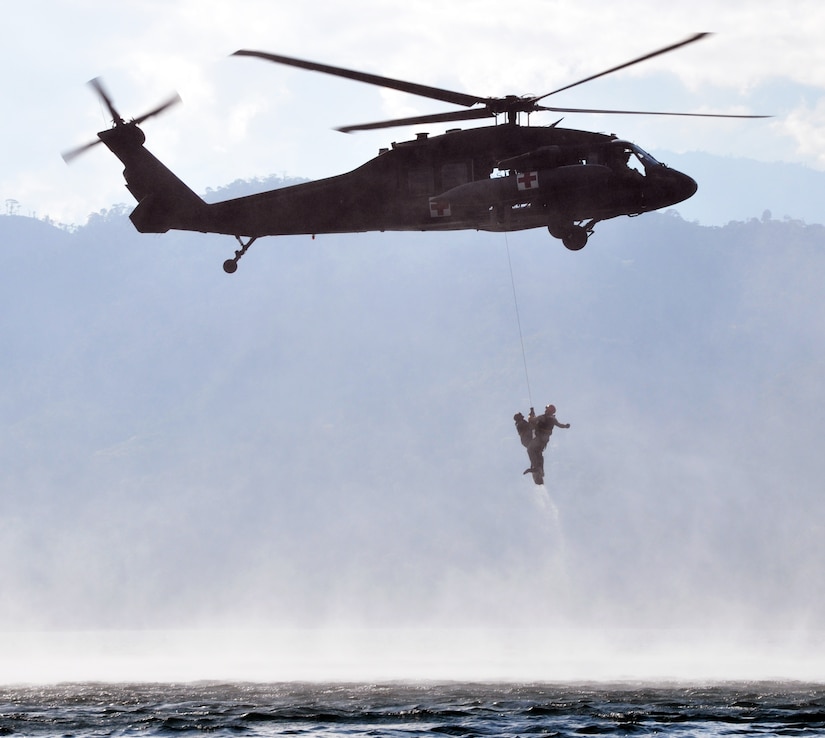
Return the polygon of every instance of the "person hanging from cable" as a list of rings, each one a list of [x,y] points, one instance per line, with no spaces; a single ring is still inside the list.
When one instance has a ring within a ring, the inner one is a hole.
[[[543,454],[555,427],[566,429],[570,428],[570,423],[562,424],[555,417],[556,407],[548,403],[543,414],[536,416],[534,409],[530,407],[530,412],[527,419],[519,412],[513,417],[522,443],[526,448],[530,462],[530,467],[524,471],[524,474],[532,473],[535,484],[542,485],[544,481],[544,461]]]
[[[534,438],[527,450],[531,461],[531,470],[536,484],[543,484],[544,478],[544,459],[543,454],[555,427],[570,429],[570,424],[561,424],[555,416],[556,410],[555,405],[549,404],[545,407],[545,411],[542,415],[536,416],[532,408],[529,418],[529,423],[533,426]]]
[[[530,466],[522,474],[533,473],[535,484],[542,484],[542,475],[540,471],[534,471],[534,469],[540,470],[542,465],[541,452],[536,456],[537,447],[535,442],[534,424],[530,421],[535,419],[534,409],[530,407],[530,416],[531,420],[526,419],[521,412],[516,413],[513,418],[515,423],[516,430],[519,435],[522,445],[526,448],[530,462]]]
[[[533,441],[534,435],[533,427],[520,411],[513,416],[513,418],[518,435],[522,444],[525,448],[529,448],[531,442]],[[530,412],[533,412],[532,407]]]

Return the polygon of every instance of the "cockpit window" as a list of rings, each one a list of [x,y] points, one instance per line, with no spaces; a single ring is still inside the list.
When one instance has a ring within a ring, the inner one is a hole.
[[[660,166],[659,162],[646,152],[634,144],[623,141],[617,141],[611,144],[607,165],[620,174],[630,174],[636,176],[645,176],[651,167]]]
[[[645,167],[644,160],[640,158],[636,152],[632,150],[625,150],[625,157],[626,167],[630,170],[642,176],[644,176],[646,172]]]
[[[661,166],[661,164],[652,156],[647,152],[643,150],[635,144],[630,144],[630,147],[646,168],[653,166]]]

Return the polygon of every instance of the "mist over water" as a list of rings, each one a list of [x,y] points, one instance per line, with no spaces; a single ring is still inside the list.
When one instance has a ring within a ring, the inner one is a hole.
[[[825,310],[820,294],[825,262],[823,228],[769,219],[706,229],[665,213],[601,225],[587,250],[571,255],[541,232],[509,235],[532,391],[527,393],[504,239],[492,234],[392,234],[276,240],[256,244],[230,279],[219,268],[232,246],[224,239],[186,235],[139,237],[121,217],[97,218],[72,235],[28,219],[0,217],[7,240],[27,245],[3,257],[0,335],[6,348],[2,388],[0,571],[1,682],[76,679],[400,679],[825,678],[823,479]],[[521,475],[527,460],[510,418],[551,401],[571,430],[556,430],[546,454],[546,488]]]

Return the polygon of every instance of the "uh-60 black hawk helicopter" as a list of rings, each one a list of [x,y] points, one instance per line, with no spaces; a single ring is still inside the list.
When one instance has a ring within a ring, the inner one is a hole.
[[[208,205],[144,147],[145,137],[138,125],[179,101],[177,95],[138,119],[124,121],[98,79],[90,82],[113,117],[113,128],[98,133],[98,140],[63,155],[67,161],[99,142],[104,144],[124,163],[126,186],[138,203],[129,217],[139,232],[162,233],[172,229],[234,235],[241,247],[223,266],[226,273],[235,273],[239,260],[256,239],[270,235],[321,234],[378,231],[437,231],[467,229],[507,232],[544,226],[570,250],[583,249],[597,222],[623,215],[632,216],[670,206],[691,197],[698,189],[695,180],[658,162],[638,146],[611,135],[561,128],[520,125],[520,115],[537,112],[643,114],[756,119],[762,116],[560,108],[540,104],[547,97],[694,42],[709,34],[701,33],[540,96],[481,97],[257,51],[239,50],[235,54],[335,75],[463,106],[464,110],[343,127],[343,132],[422,124],[495,118],[494,126],[451,131],[431,137],[423,133],[410,141],[394,144],[353,172]]]

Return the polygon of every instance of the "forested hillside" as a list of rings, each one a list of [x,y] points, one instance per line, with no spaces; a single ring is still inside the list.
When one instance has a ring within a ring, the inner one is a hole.
[[[195,623],[523,623],[578,622],[674,624],[731,618],[791,625],[825,613],[825,593],[811,585],[825,557],[822,439],[825,435],[825,301],[825,228],[792,220],[756,219],[703,228],[670,212],[602,223],[584,251],[572,254],[542,231],[509,234],[375,234],[261,239],[229,277],[220,266],[236,247],[232,239],[194,234],[139,235],[118,207],[70,231],[18,216],[0,216],[2,380],[0,387],[0,556],[12,565],[0,570],[0,625],[183,627]],[[547,494],[520,474],[528,462],[513,429],[512,414],[552,401],[571,430],[556,432],[547,454]]]

